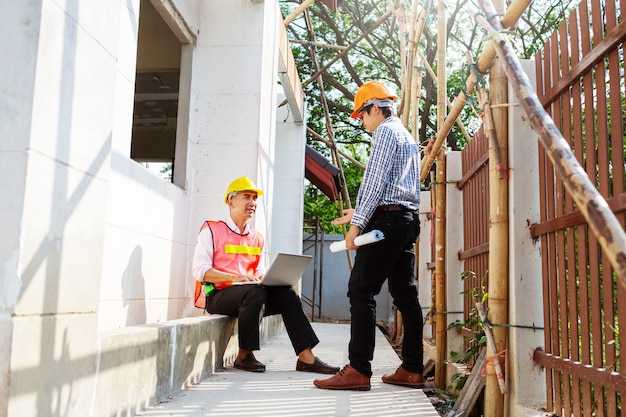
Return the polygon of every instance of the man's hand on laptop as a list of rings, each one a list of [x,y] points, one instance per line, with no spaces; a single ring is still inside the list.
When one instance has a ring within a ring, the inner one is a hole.
[[[260,282],[260,279],[251,275],[234,275],[233,283],[234,282]]]

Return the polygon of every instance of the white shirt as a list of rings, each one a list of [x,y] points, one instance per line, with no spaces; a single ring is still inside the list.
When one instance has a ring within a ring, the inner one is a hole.
[[[212,233],[210,227],[206,227],[199,233],[197,243],[195,248],[192,266],[192,276],[198,281],[202,282],[204,279],[204,275],[208,270],[213,268],[213,259],[214,253]],[[241,232],[230,216],[226,216],[223,220],[230,229],[240,234],[243,234],[250,233],[251,228],[247,223],[243,232]],[[260,259],[257,267],[255,271],[255,276],[261,276],[265,274],[265,256],[262,249],[260,256]]]

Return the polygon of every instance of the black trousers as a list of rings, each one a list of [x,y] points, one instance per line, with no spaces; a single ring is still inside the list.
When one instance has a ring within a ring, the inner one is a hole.
[[[348,286],[348,295],[351,307],[351,339],[349,345],[349,363],[358,371],[367,376],[372,376],[371,365],[375,346],[376,324],[376,303],[373,297],[380,292],[385,279],[388,283],[388,287],[394,303],[402,315],[404,327],[404,336],[402,348],[402,367],[410,372],[423,373],[423,316],[419,302],[414,270],[415,262],[414,244],[419,234],[420,226],[418,214],[410,211],[389,211],[375,213],[363,232],[378,229],[384,234],[384,240],[360,247],[357,251]]]
[[[312,348],[320,342],[303,311],[300,298],[292,287],[264,287],[257,284],[232,286],[215,292],[207,297],[206,309],[208,313],[225,315],[238,318],[239,348],[252,351],[260,349],[260,342],[259,327],[261,319],[265,316],[281,314],[295,353],[298,354],[308,347]]]

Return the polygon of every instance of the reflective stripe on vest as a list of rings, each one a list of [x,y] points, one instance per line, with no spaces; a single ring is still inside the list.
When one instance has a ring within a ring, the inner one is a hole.
[[[253,247],[237,245],[227,244],[223,247],[226,254],[241,254],[256,255],[260,255],[261,251],[261,247]]]
[[[213,237],[213,267],[220,271],[236,275],[253,275],[258,265],[263,244],[263,237],[255,230],[251,229],[250,233],[240,234],[230,229],[226,223],[222,221],[206,221],[202,228],[210,227]],[[219,290],[232,285],[231,281],[230,282],[215,283],[215,288]]]

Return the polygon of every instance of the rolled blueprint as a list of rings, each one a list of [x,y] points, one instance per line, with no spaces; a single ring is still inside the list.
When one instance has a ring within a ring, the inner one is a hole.
[[[361,246],[380,241],[384,239],[384,236],[382,232],[378,230],[373,230],[369,232],[361,235],[360,235],[355,238],[354,242],[356,246]],[[346,246],[345,239],[341,241],[333,242],[330,246],[331,252],[336,252],[346,250]]]

